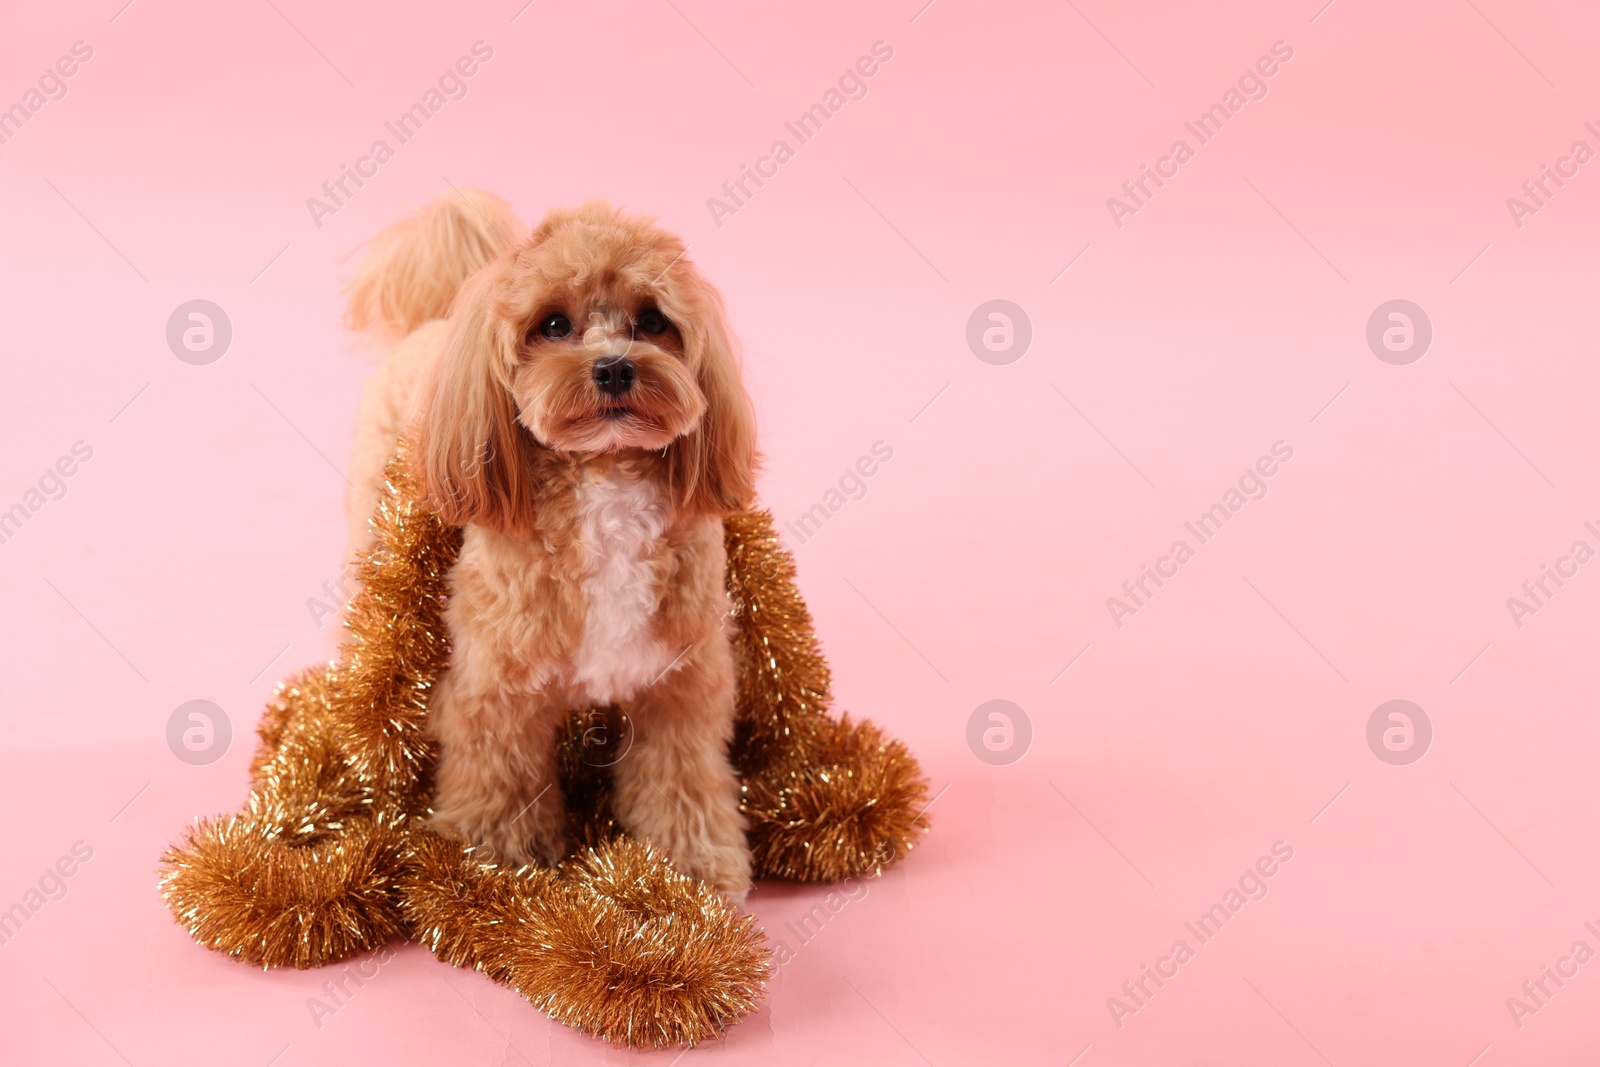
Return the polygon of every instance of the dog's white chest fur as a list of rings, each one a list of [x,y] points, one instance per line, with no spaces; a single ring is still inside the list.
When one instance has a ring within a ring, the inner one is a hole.
[[[653,620],[660,603],[662,558],[658,546],[666,528],[667,510],[657,486],[651,479],[631,479],[616,473],[592,473],[578,489],[579,529],[586,565],[583,591],[586,604],[585,622],[573,660],[573,682],[587,698],[597,703],[622,702],[656,680],[670,665],[670,654],[653,634]]]

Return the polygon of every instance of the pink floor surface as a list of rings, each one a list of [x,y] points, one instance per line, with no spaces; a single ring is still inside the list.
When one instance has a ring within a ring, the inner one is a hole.
[[[5,650],[0,907],[23,906],[0,947],[0,1060],[13,1064],[674,1063],[678,1054],[616,1051],[551,1022],[510,992],[407,945],[331,1013],[314,1008],[333,972],[255,972],[195,946],[169,918],[155,889],[156,857],[190,819],[240,805],[256,716],[279,677],[333,654],[337,628],[314,608],[341,571],[343,472],[364,360],[338,325],[346,254],[399,213],[453,183],[497,190],[527,218],[596,195],[660,216],[725,293],[763,429],[763,500],[788,524],[822,502],[828,521],[794,548],[845,707],[907,739],[939,792],[927,843],[802,941],[791,928],[825,890],[762,884],[748,906],[793,951],[759,1012],[685,1064],[1569,1065],[1600,1056],[1600,857],[1595,846],[1600,488],[1595,466],[1594,243],[1600,232],[1598,13],[1574,2],[1111,4],[568,2],[371,5],[366,13],[298,0],[107,0],[14,12],[0,41],[0,104],[22,103],[0,146],[8,387],[0,393],[0,509],[23,506],[0,548]],[[373,142],[480,40],[491,52],[384,164],[360,164]],[[201,698],[224,709],[233,741],[205,765],[176,759],[165,733],[175,708]],[[175,359],[168,317],[196,298],[223,309],[232,341],[211,363]],[[828,492],[879,441],[893,456],[841,501]],[[306,206],[345,164],[370,175],[325,212]],[[804,144],[786,127],[833,89],[838,108]],[[722,189],[749,165],[769,175],[732,201]],[[840,82],[877,41],[892,57]],[[983,305],[1009,300],[1010,341]]]

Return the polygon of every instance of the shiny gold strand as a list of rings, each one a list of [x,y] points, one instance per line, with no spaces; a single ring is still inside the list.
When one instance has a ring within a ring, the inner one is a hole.
[[[564,1023],[629,1047],[694,1045],[758,1008],[769,966],[760,929],[712,889],[680,874],[652,847],[622,835],[609,812],[610,764],[627,756],[628,726],[623,708],[575,710],[562,734],[559,761],[575,853],[557,869],[508,869],[419,824],[428,811],[432,749],[424,731],[428,693],[449,659],[441,613],[461,531],[445,526],[419,503],[404,444],[386,471],[386,492],[372,523],[376,545],[362,565],[339,661],[302,673],[280,686],[257,728],[262,742],[251,765],[252,788],[244,813],[199,822],[163,857],[162,890],[175,917],[202,945],[263,966],[315,967],[409,935],[453,965],[478,969]],[[879,870],[908,851],[925,827],[926,785],[912,756],[872,725],[828,718],[829,677],[787,553],[777,541],[768,513],[750,512],[728,518],[729,585],[740,658],[739,719],[733,755],[741,774],[758,875],[825,881]]]
[[[744,782],[742,805],[748,819],[757,875],[805,881],[836,881],[851,875],[875,873],[910,850],[928,825],[925,813],[927,786],[917,763],[902,743],[886,738],[873,723],[829,719],[830,678],[808,610],[798,590],[793,559],[776,537],[768,511],[732,515],[725,523],[730,585],[740,649],[739,720],[733,752]]]
[[[272,838],[271,831],[245,813],[202,821],[188,831],[182,844],[169,850],[163,858],[162,890],[176,919],[202,944],[252,965],[309,968],[369,951],[406,933],[395,892],[402,863],[401,835],[366,820],[352,822],[338,836],[298,848]]]

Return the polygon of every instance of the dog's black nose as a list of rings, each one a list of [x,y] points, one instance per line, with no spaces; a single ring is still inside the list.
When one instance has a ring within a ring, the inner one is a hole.
[[[617,397],[629,392],[634,386],[636,375],[635,364],[625,356],[608,356],[596,361],[592,368],[592,378],[599,390],[608,396]]]

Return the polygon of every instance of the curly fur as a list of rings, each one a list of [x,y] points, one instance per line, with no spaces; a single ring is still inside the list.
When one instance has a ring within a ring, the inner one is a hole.
[[[377,239],[352,291],[350,323],[372,328],[388,355],[363,396],[352,463],[351,546],[362,548],[385,457],[408,424],[417,443],[417,475],[431,508],[465,531],[444,616],[453,657],[431,700],[429,726],[440,753],[432,823],[518,863],[558,861],[569,849],[553,748],[556,732],[571,707],[616,704],[626,707],[635,731],[633,748],[613,769],[615,815],[624,829],[664,850],[682,869],[741,901],[749,888],[750,860],[735,774],[726,752],[733,732],[735,681],[728,626],[723,518],[750,505],[756,460],[753,423],[718,296],[687,259],[677,237],[598,202],[551,214],[524,240],[499,201],[476,192],[442,199]],[[629,360],[637,379],[621,397],[606,395],[595,383],[595,363],[620,356]],[[567,336],[545,337],[538,325],[557,312],[573,324]],[[649,335],[638,327],[645,308],[659,309],[669,326]],[[435,319],[444,285],[459,286],[444,320]]]

